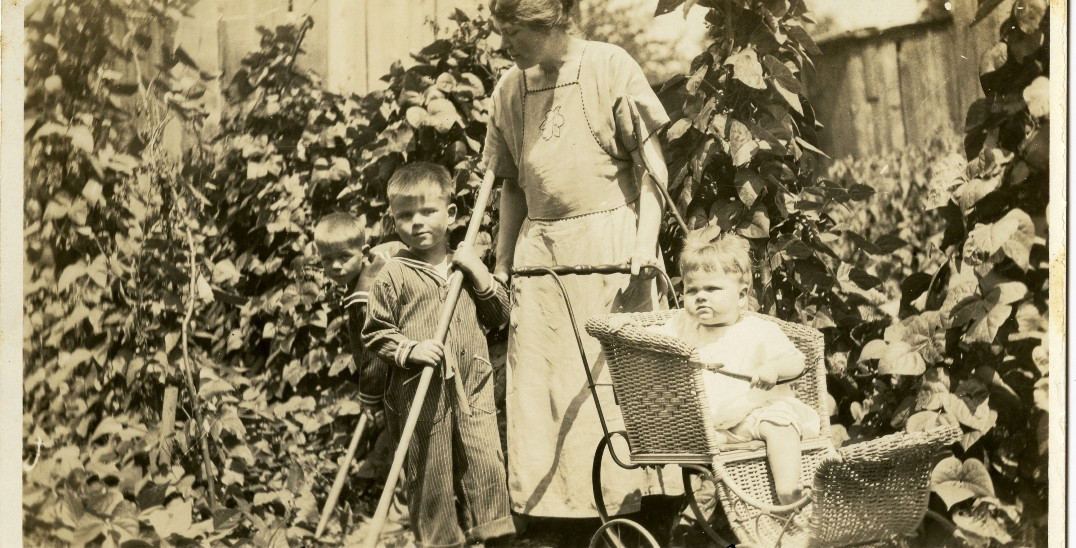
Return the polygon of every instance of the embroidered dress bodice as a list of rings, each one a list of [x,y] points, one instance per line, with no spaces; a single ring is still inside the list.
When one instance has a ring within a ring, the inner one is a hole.
[[[594,130],[599,120],[584,102],[582,63],[588,52],[586,45],[577,60],[563,64],[557,73],[549,74],[536,64],[522,74],[523,97],[522,154],[519,164],[519,184],[526,196],[529,217],[536,219],[556,219],[613,209],[635,199],[638,192],[629,161],[617,158],[602,147]]]

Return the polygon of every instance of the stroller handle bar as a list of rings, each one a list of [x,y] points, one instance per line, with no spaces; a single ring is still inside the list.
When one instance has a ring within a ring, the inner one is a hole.
[[[618,264],[584,265],[527,266],[514,267],[511,271],[513,276],[530,277],[552,274],[561,275],[619,274],[630,274],[631,270],[629,262]],[[641,265],[645,268],[657,269],[655,265]]]

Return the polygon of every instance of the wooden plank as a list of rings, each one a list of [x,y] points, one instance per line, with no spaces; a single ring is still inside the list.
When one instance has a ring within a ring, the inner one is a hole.
[[[367,59],[367,11],[364,5],[358,5],[352,0],[328,0],[328,19],[327,23],[328,37],[326,80],[327,87],[334,92],[363,94],[368,90]]]
[[[928,142],[931,137],[950,130],[952,123],[950,103],[949,64],[944,55],[940,54],[940,48],[946,45],[931,32],[908,37],[900,44],[898,56],[903,117],[906,140],[909,145],[919,145]]]
[[[848,77],[845,86],[837,96],[845,101],[851,111],[853,126],[845,130],[854,135],[852,154],[862,157],[876,153],[874,136],[876,132],[876,122],[868,94],[866,80],[868,75],[862,50],[851,53],[848,62]]]
[[[864,44],[863,54],[867,97],[871,106],[875,123],[874,142],[875,151],[879,153],[892,150],[898,150],[905,145],[905,136],[901,103],[900,80],[896,44],[889,40],[877,40]]]
[[[454,23],[447,19],[449,15],[453,14],[457,8],[460,9],[470,17],[476,16],[481,8],[483,16],[488,16],[489,12],[487,7],[488,3],[481,0],[436,0],[436,11],[437,23],[443,29],[453,29]]]
[[[292,19],[299,24],[308,16],[313,19],[313,26],[307,30],[301,45],[303,52],[295,61],[296,66],[313,72],[325,81],[328,77],[329,71],[328,63],[330,43],[330,26],[334,24],[330,14],[330,8],[328,3],[322,0],[291,0]]]
[[[401,60],[406,66],[410,65],[408,31],[410,24],[410,0],[394,0],[374,3],[366,3],[367,33],[367,90],[384,89],[387,84],[379,79],[387,74],[393,62]]]
[[[259,48],[261,35],[257,30],[258,25],[272,29],[288,19],[288,0],[228,0],[219,3],[221,11],[218,29],[218,39],[222,49],[221,65],[226,85],[241,66],[241,60],[249,53]]]
[[[432,42],[435,38],[434,27],[437,23],[436,0],[409,0],[410,8],[407,31],[408,53],[416,52]]]
[[[217,0],[200,0],[191,8],[189,17],[180,20],[175,37],[175,45],[185,49],[203,73],[220,74],[221,58],[221,46],[219,42],[218,16],[220,8]],[[216,134],[225,102],[222,92],[223,79],[216,78],[202,81],[207,91],[201,100],[209,113],[202,128],[201,138],[206,139]],[[185,149],[197,145],[196,136],[184,134],[181,145]]]
[[[813,78],[806,82],[809,98],[819,121],[825,126],[820,135],[820,147],[835,159],[856,153],[855,140],[855,123],[844,97],[848,87],[846,83],[849,77],[849,48],[843,47],[825,51],[825,55],[819,56],[815,59],[816,72]]]
[[[963,131],[967,110],[975,100],[984,96],[979,79],[979,65],[983,54],[1000,41],[999,28],[1012,10],[1012,0],[1006,0],[999,5],[991,15],[973,27],[969,27],[977,8],[977,0],[951,0],[953,19],[952,40],[954,47],[950,49],[952,56],[951,73],[958,79],[957,96],[959,116],[954,115],[958,122],[955,127],[959,131]]]

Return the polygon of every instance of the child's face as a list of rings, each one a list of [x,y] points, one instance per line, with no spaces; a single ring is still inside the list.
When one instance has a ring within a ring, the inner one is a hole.
[[[446,249],[447,228],[455,220],[456,210],[455,205],[448,203],[439,189],[431,188],[414,196],[395,196],[390,201],[390,210],[396,226],[396,230],[403,242],[413,251],[424,251]]]
[[[684,287],[684,304],[686,312],[702,325],[712,326],[733,324],[740,318],[741,310],[747,305],[748,288],[738,275],[729,275],[722,271],[693,270],[685,273],[683,277]]]
[[[364,256],[362,246],[357,246],[352,242],[317,242],[317,247],[325,274],[337,284],[343,286],[349,286],[363,270]]]

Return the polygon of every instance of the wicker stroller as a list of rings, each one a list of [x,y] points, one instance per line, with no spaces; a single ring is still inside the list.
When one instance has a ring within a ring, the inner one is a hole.
[[[654,466],[676,463],[682,466],[685,492],[701,527],[721,547],[729,544],[711,525],[716,513],[704,483],[712,484],[738,546],[754,545],[763,547],[844,546],[886,543],[915,532],[926,511],[929,493],[929,476],[940,451],[960,438],[960,428],[950,427],[916,433],[900,433],[838,449],[831,445],[822,334],[814,329],[759,314],[764,319],[777,323],[806,357],[806,372],[790,383],[797,397],[817,411],[822,424],[820,437],[803,440],[801,470],[803,484],[811,487],[808,497],[787,506],[778,505],[763,442],[717,444],[702,387],[702,368],[694,348],[681,341],[643,328],[665,322],[674,311],[634,314],[615,314],[588,319],[586,331],[600,340],[609,365],[613,388],[623,412],[631,466]],[[601,458],[612,432],[600,445],[596,460]],[[595,496],[600,496],[600,477],[595,477]]]

